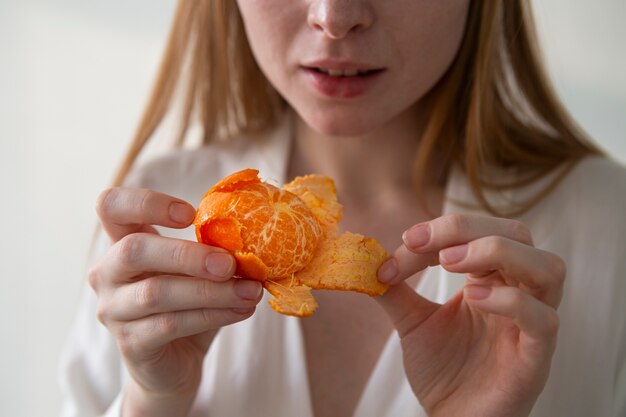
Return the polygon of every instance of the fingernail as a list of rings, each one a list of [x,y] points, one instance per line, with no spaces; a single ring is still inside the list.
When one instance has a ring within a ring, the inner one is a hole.
[[[461,245],[448,248],[442,250],[439,255],[441,263],[446,264],[453,264],[457,263],[461,261],[466,257],[468,249],[468,244],[463,244],[465,245]]]
[[[226,277],[231,276],[234,265],[234,261],[232,256],[226,253],[213,253],[207,257],[205,262],[207,271],[213,275],[220,277]]]
[[[398,274],[399,270],[395,258],[390,258],[379,268],[377,276],[378,276],[378,280],[384,283],[388,283],[392,281]]]
[[[187,224],[192,221],[195,215],[195,211],[193,208],[186,204],[175,202],[170,204],[169,209],[169,213],[170,219],[174,222],[181,224]]]
[[[234,290],[237,296],[244,299],[249,300],[256,300],[260,295],[262,291],[262,287],[260,282],[256,281],[240,279],[234,283]]]
[[[429,224],[425,223],[421,223],[413,226],[403,233],[402,238],[407,247],[416,249],[425,245],[429,242],[430,238],[430,228]]]
[[[474,285],[469,285],[464,288],[465,296],[470,299],[479,300],[486,299],[490,295],[491,291],[491,287],[486,286]]]

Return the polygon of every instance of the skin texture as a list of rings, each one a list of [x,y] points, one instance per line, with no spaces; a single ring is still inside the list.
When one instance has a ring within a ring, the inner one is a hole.
[[[290,169],[291,175],[318,172],[334,177],[351,226],[385,242],[393,242],[389,233],[428,218],[410,196],[414,188],[409,180],[416,143],[429,107],[424,95],[436,84],[454,58],[462,36],[468,5],[467,1],[297,1],[293,2],[240,0],[239,4],[255,57],[267,77],[297,113],[297,131]],[[380,273],[397,285],[378,300],[402,338],[406,374],[418,399],[431,415],[528,415],[547,378],[559,324],[556,313],[565,272],[561,259],[534,248],[527,229],[515,221],[470,217],[450,217],[428,224],[429,231],[448,238],[419,248],[402,243]],[[303,323],[315,415],[351,415],[387,334],[384,323],[370,328],[381,336],[356,336],[337,345],[328,336],[333,313]],[[386,70],[371,90],[356,98],[329,98],[310,87],[301,67],[320,59],[360,62]],[[442,307],[421,298],[402,281],[437,263],[454,272],[467,273],[466,288]],[[361,346],[378,346],[360,361],[361,369],[345,369]],[[327,375],[336,373],[327,362],[358,378],[350,385]],[[343,311],[332,293],[320,303],[320,311]],[[433,182],[429,199],[433,207],[440,207],[442,190]],[[470,249],[465,261],[450,262],[456,246]],[[346,318],[346,329],[360,320]],[[379,222],[379,230],[368,230],[368,225]],[[376,315],[376,310],[367,307],[359,309]],[[371,190],[386,190],[373,197]],[[372,213],[364,213],[364,207],[372,207]],[[376,220],[386,213],[386,221]],[[367,171],[361,168],[367,160]]]
[[[554,352],[559,322],[556,310],[561,300],[565,269],[563,261],[556,255],[534,248],[529,230],[522,224],[513,220],[463,215],[449,215],[411,227],[404,235],[404,243],[379,271],[379,275],[395,285],[379,301],[390,317],[402,340],[405,369],[414,392],[430,415],[503,416],[528,416],[548,376],[551,357]],[[452,272],[465,273],[466,278],[463,290],[442,306],[420,297],[402,281],[416,271],[437,263]]]
[[[565,274],[563,263],[557,256],[534,248],[528,228],[516,221],[484,217],[451,215],[428,220],[416,197],[411,175],[418,138],[428,114],[428,92],[443,75],[454,58],[463,35],[468,0],[292,0],[238,0],[255,57],[264,73],[295,111],[295,137],[288,169],[288,178],[313,172],[334,178],[344,209],[345,221],[339,226],[377,238],[393,256],[380,269],[378,278],[393,285],[385,296],[373,300],[329,291],[320,298],[319,313],[303,323],[312,402],[316,417],[351,415],[389,333],[396,330],[401,337],[406,375],[416,396],[431,416],[527,416],[547,379],[558,328],[557,309]],[[182,229],[193,221],[193,208],[183,201],[147,190],[113,189],[103,192],[97,205],[100,218],[114,245],[91,271],[89,279],[99,298],[99,318],[115,336],[132,379],[125,396],[124,415],[187,415],[202,373],[201,362],[219,328],[250,317],[260,298],[260,284],[233,281],[234,261],[220,249],[158,236],[151,224]],[[302,72],[302,66],[319,59],[350,60],[385,70],[369,91],[355,98],[328,97],[313,89]],[[466,276],[465,289],[442,306],[425,300],[405,283],[415,284],[423,268],[437,264]],[[441,210],[443,185],[434,180],[424,191],[435,212]]]
[[[467,1],[451,0],[441,1],[409,0],[385,1],[349,0],[319,1],[284,1],[272,0],[258,1],[240,0],[238,2],[254,55],[262,70],[275,87],[311,128],[326,135],[339,136],[355,136],[370,132],[406,111],[439,80],[453,59],[462,38],[467,10]],[[385,72],[377,84],[363,96],[356,99],[339,100],[327,98],[312,89],[303,72],[302,66],[321,59],[333,59],[341,61],[353,61],[377,68],[384,68]]]
[[[104,191],[98,199],[97,211],[104,229],[114,243],[89,273],[89,283],[98,295],[98,318],[116,338],[123,358],[132,378],[124,403],[123,415],[178,416],[187,414],[201,377],[201,363],[219,327],[240,321],[251,316],[261,297],[261,286],[259,282],[231,279],[235,269],[234,258],[224,250],[193,242],[160,237],[152,225],[180,228],[190,225],[195,215],[195,208],[181,200],[148,190],[114,188]]]

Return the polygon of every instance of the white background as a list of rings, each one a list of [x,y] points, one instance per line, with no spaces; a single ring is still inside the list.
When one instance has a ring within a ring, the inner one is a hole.
[[[0,0],[0,256],[0,416],[53,416],[57,414],[61,400],[56,381],[57,359],[74,313],[85,274],[84,262],[96,219],[93,204],[97,195],[109,182],[135,126],[152,81],[175,1],[123,0]],[[606,149],[618,159],[626,162],[626,52],[626,0],[544,0],[534,2],[551,75],[567,106],[582,125]]]

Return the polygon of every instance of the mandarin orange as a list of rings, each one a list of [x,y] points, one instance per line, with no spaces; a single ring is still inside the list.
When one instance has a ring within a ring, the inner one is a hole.
[[[376,280],[376,271],[387,255],[385,251],[376,240],[348,232],[337,237],[337,223],[342,217],[342,206],[337,202],[336,191],[333,181],[326,177],[311,175],[297,178],[282,189],[261,181],[256,169],[245,169],[224,178],[209,190],[202,199],[195,218],[196,235],[199,242],[223,248],[232,252],[237,261],[237,275],[263,282],[265,287],[274,297],[269,304],[279,313],[303,317],[311,315],[317,306],[310,289],[328,289],[357,291],[374,296],[384,293],[387,287]]]
[[[233,251],[237,262],[239,275],[263,281],[269,278],[287,277],[304,267],[311,259],[321,234],[321,228],[310,209],[294,194],[260,181],[257,170],[248,169],[234,174],[222,180],[207,193],[201,202],[195,222],[199,226],[196,230],[198,241]]]

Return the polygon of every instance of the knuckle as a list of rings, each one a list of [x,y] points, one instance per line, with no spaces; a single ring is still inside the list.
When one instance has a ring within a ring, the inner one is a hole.
[[[88,283],[93,290],[97,293],[98,291],[100,279],[100,272],[99,267],[100,266],[96,265],[90,268],[87,275],[87,279]]]
[[[496,258],[502,255],[506,248],[506,243],[504,238],[500,236],[490,236],[485,238],[484,245],[484,250],[487,258],[492,258],[490,259]]]
[[[113,188],[108,188],[102,191],[97,198],[96,203],[96,212],[101,219],[108,218],[111,214],[113,205],[119,190],[117,187],[111,187]]]
[[[153,191],[148,189],[144,189],[139,197],[139,208],[142,213],[148,213],[154,210],[155,204],[157,203],[158,195]]]
[[[212,328],[215,322],[215,316],[214,312],[210,309],[202,309],[201,312],[202,316],[202,320],[204,324]]]
[[[552,265],[552,269],[554,272],[554,276],[560,284],[564,283],[567,272],[567,267],[565,261],[560,257],[556,255],[552,255],[552,259],[551,263]]]
[[[549,313],[545,315],[545,321],[546,331],[551,335],[555,335],[558,333],[560,326],[560,319],[558,314],[555,309],[550,308]]]
[[[106,326],[109,320],[109,309],[105,302],[101,301],[97,304],[96,317],[98,321]]]
[[[532,238],[530,230],[524,223],[518,220],[510,220],[509,226],[512,234],[516,239],[520,241],[528,244],[532,244]]]
[[[183,242],[177,242],[173,247],[172,251],[170,253],[170,260],[172,265],[179,267],[182,267],[190,262],[185,261],[188,259],[189,248],[188,245]]]
[[[525,294],[523,291],[516,288],[511,288],[508,298],[508,307],[509,311],[520,311],[524,306],[526,299]]]
[[[201,298],[203,300],[208,304],[212,302],[214,297],[213,296],[213,291],[211,283],[206,280],[199,280],[197,283],[197,293]]]
[[[444,220],[446,225],[452,229],[453,233],[463,235],[468,229],[468,220],[466,215],[460,214],[451,214],[446,216],[445,216]]]
[[[140,256],[143,248],[143,241],[140,235],[136,234],[130,234],[125,236],[117,243],[118,249],[117,248],[118,261],[123,265],[128,266],[132,266]]]
[[[128,327],[128,325],[122,325],[116,332],[116,338],[119,350],[121,354],[125,357],[131,356],[136,351],[136,347],[134,342],[135,338],[133,337],[132,333]]]
[[[137,284],[135,292],[135,301],[139,307],[143,309],[152,310],[156,308],[160,303],[163,291],[162,289],[163,285],[158,279],[145,279]]]
[[[159,333],[164,334],[176,334],[178,327],[178,321],[175,313],[165,313],[158,315],[155,319],[155,328]]]

